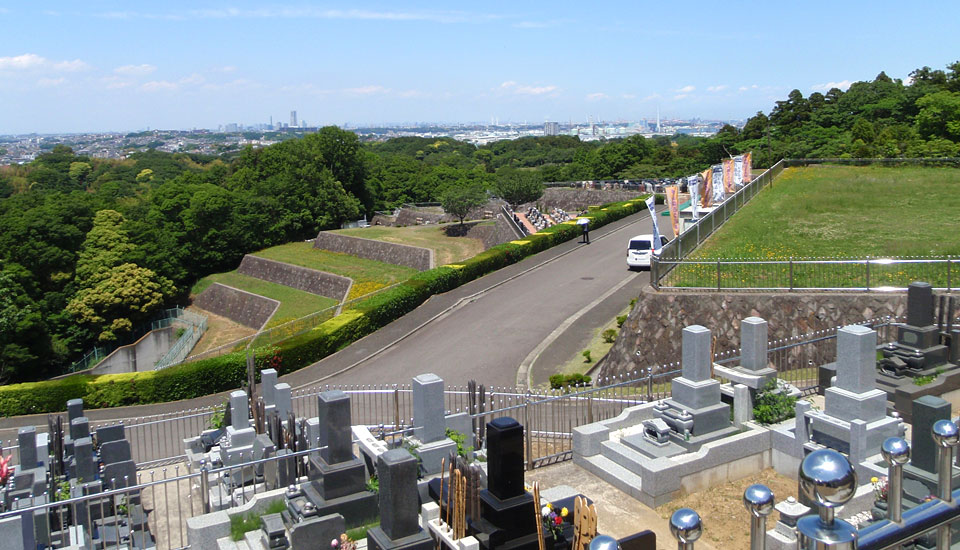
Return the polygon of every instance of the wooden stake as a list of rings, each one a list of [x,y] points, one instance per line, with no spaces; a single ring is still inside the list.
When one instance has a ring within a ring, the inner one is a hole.
[[[539,481],[533,481],[533,493],[535,508],[535,515],[537,528],[538,544],[539,550],[545,550],[545,545],[543,529],[543,518],[541,512]]]
[[[443,483],[445,468],[445,457],[441,457],[441,475],[440,482],[441,480],[440,490],[441,488],[440,503],[442,509],[443,497]],[[438,535],[437,544],[437,550],[441,550],[442,546],[442,537]],[[441,513],[438,517],[438,527],[442,529],[443,517],[441,509]]]

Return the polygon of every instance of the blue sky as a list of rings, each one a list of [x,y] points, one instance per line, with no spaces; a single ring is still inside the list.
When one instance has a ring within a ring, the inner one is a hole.
[[[896,79],[923,65],[940,68],[960,57],[960,3],[844,2],[583,2],[549,1],[461,3],[387,2],[115,2],[93,0],[86,2],[16,2],[0,5],[0,133],[207,128],[230,122],[249,124],[274,120],[288,121],[291,109],[310,124],[328,124],[424,121],[584,121],[589,114],[602,120],[653,118],[659,106],[663,117],[744,118],[771,107],[795,87],[806,93],[875,77],[882,69]]]

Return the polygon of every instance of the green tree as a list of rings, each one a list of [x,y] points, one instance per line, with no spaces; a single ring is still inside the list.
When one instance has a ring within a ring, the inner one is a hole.
[[[85,187],[92,170],[90,163],[80,161],[76,161],[70,163],[68,172],[71,180],[79,187]]]
[[[513,207],[518,205],[537,200],[543,195],[544,189],[540,174],[533,172],[514,170],[507,170],[498,174],[494,189],[495,193]]]
[[[0,383],[15,382],[42,376],[44,370],[40,360],[49,348],[50,339],[37,306],[27,295],[23,288],[5,271],[0,271]]]
[[[458,217],[462,226],[465,218],[471,211],[483,205],[486,201],[486,193],[479,185],[465,185],[463,186],[452,186],[447,188],[440,197],[440,201],[445,211]]]
[[[920,110],[916,117],[916,122],[919,133],[927,138],[944,138],[956,141],[960,139],[960,92],[941,91],[922,97],[915,103]]]

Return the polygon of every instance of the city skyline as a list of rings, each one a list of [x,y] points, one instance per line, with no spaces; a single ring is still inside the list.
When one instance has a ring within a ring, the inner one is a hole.
[[[753,2],[734,8],[697,1],[681,10],[660,4],[606,3],[589,10],[539,1],[521,5],[493,2],[463,11],[444,10],[429,2],[411,2],[400,8],[388,5],[231,3],[198,8],[186,1],[132,8],[126,3],[107,1],[79,7],[65,1],[0,8],[7,39],[0,48],[0,134],[53,133],[211,128],[231,122],[253,124],[284,120],[293,111],[312,126],[347,123],[356,126],[410,122],[583,122],[591,115],[597,120],[652,120],[659,108],[661,119],[741,119],[770,110],[795,87],[806,94],[873,78],[882,70],[893,78],[906,78],[911,70],[926,65],[939,69],[955,59],[960,41],[951,28],[960,12],[959,6],[917,6],[905,11],[891,2],[832,4],[814,2],[804,9]]]

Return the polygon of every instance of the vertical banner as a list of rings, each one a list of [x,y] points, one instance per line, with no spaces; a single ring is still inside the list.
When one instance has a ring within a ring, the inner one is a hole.
[[[736,188],[734,184],[734,158],[729,158],[722,161],[723,181],[723,188],[726,193],[731,194],[736,193]]]
[[[679,234],[679,213],[678,209],[679,203],[679,185],[672,185],[665,188],[667,206],[670,214],[671,221],[674,237],[675,239]]]
[[[700,174],[701,178],[700,194],[701,200],[701,208],[708,208],[712,206],[712,186],[711,182],[712,176],[712,172],[710,168]]]
[[[711,171],[711,179],[713,196],[711,201],[715,204],[718,204],[724,201],[725,197],[724,184],[724,172],[722,164],[712,166]]]
[[[743,172],[743,181],[745,184],[752,182],[752,150],[744,155]]]
[[[698,174],[697,175],[687,177],[687,185],[690,196],[690,202],[692,210],[692,220],[699,220],[699,191],[700,183]]]
[[[738,188],[742,186],[744,182],[743,176],[744,156],[742,155],[734,157],[733,180],[734,186]]]
[[[655,209],[655,199],[653,195],[650,195],[645,202],[648,208],[652,222],[652,229],[654,245],[655,250],[661,248],[660,241],[660,233],[657,220],[657,215]]]

